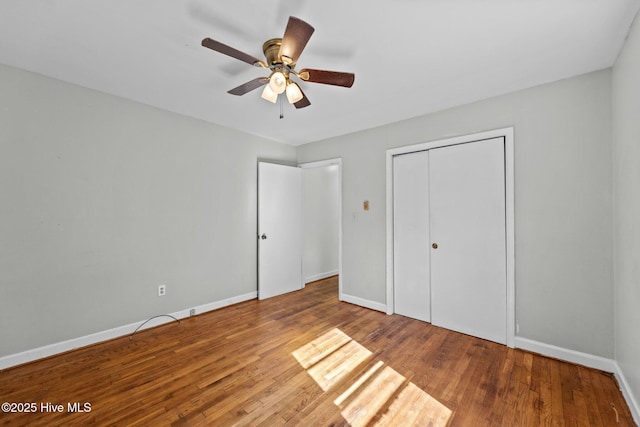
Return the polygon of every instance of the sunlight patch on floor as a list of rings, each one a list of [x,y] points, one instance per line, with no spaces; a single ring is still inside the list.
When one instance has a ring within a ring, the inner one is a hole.
[[[307,369],[352,340],[350,337],[337,328],[335,328],[296,350],[292,353],[296,360],[301,364],[303,368]]]
[[[378,361],[374,366],[369,369],[366,373],[359,377],[356,381],[352,383],[350,387],[337,398],[334,402],[337,406],[342,406],[343,403],[384,365],[383,361]]]
[[[373,376],[369,384],[359,390],[347,404],[343,408],[341,405],[341,413],[347,422],[353,426],[367,426],[379,412],[383,412],[387,403],[391,401],[395,393],[403,384],[406,381],[404,377],[386,365],[377,375]]]
[[[324,391],[328,390],[348,375],[359,365],[370,357],[372,353],[338,329],[334,329],[296,351],[292,354]]]
[[[446,426],[453,412],[380,360],[374,363],[371,359],[372,353],[340,330],[335,328],[291,353],[301,365],[324,391],[336,394],[334,404],[339,408],[344,419],[352,426],[379,425],[417,425]]]
[[[453,412],[428,394],[412,383],[409,383],[400,393],[393,402],[377,423],[380,426],[403,426],[417,425],[446,426]]]
[[[356,368],[373,354],[355,341],[351,341],[339,349],[308,369],[307,371],[321,387],[325,391],[327,391],[340,381],[348,376]]]

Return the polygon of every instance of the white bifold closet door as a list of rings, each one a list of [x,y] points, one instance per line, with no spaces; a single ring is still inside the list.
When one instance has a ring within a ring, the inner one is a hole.
[[[504,138],[493,139],[437,148],[427,151],[394,157],[394,299],[394,312],[429,321],[436,325],[500,343],[506,343],[506,256]],[[418,307],[419,314],[405,310],[405,300],[412,300],[412,307]],[[427,282],[420,291],[416,291],[413,284]],[[406,255],[415,249],[417,260]],[[428,256],[424,256],[426,240]],[[424,289],[429,289],[425,298]],[[398,188],[404,183],[405,189]]]
[[[432,324],[501,343],[506,343],[506,263],[504,145],[502,137],[494,139],[440,148],[431,150],[429,161],[430,175],[429,192],[431,241],[437,245],[437,249],[431,248],[431,277],[432,289],[431,298]]]
[[[423,321],[431,322],[430,302],[430,282],[429,261],[431,245],[429,235],[429,151],[423,151],[415,153],[400,155],[393,157],[394,231],[394,312]]]

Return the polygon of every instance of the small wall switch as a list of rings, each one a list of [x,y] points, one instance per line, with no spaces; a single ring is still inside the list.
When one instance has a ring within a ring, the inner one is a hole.
[[[370,210],[369,209],[369,201],[367,200],[366,199],[363,203],[363,209],[366,211]]]
[[[158,288],[158,296],[162,296],[166,295],[166,285],[160,285]]]

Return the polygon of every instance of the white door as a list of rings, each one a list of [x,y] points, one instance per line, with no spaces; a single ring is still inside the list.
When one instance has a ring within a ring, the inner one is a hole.
[[[430,284],[429,263],[430,249],[429,224],[429,151],[423,151],[393,157],[393,195],[394,199],[393,222],[394,244],[394,312],[406,316],[431,323],[430,302]]]
[[[260,162],[258,162],[258,298],[263,299],[301,289],[303,285],[302,280],[302,176],[300,168]]]
[[[432,324],[500,343],[506,343],[506,288],[505,187],[504,138],[494,138],[487,140],[433,149],[429,152],[431,259],[431,280]]]

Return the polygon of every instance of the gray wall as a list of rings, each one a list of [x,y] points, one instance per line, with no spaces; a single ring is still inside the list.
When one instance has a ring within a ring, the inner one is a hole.
[[[304,237],[303,260],[303,277],[306,282],[318,279],[318,276],[324,276],[328,273],[336,273],[338,269],[339,238],[339,172],[337,164],[321,167],[303,169],[303,215]]]
[[[615,230],[614,239],[615,266],[614,270],[615,290],[616,358],[635,396],[640,398],[640,22],[637,16],[626,43],[613,69],[613,124],[614,146],[614,176],[615,192],[614,215]]]
[[[16,69],[0,65],[0,257],[0,356],[7,355],[139,321],[161,313],[168,313],[256,291],[256,173],[257,158],[296,161],[294,148],[106,95]],[[157,297],[157,286],[167,284],[167,296]]]
[[[298,161],[304,162],[337,157],[343,158],[343,290],[345,294],[385,304],[385,149],[487,130],[512,126],[515,130],[516,315],[522,337],[607,358],[614,356],[613,293],[611,94],[611,70],[606,70],[549,84],[385,126],[298,147]],[[371,200],[371,210],[365,213],[361,209],[362,200]]]

